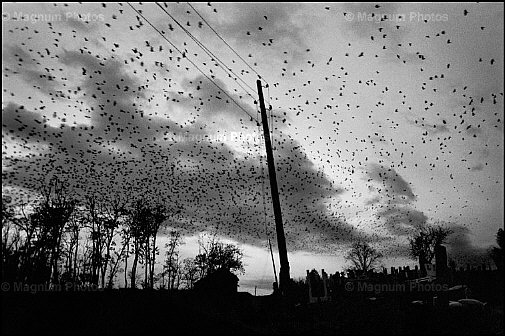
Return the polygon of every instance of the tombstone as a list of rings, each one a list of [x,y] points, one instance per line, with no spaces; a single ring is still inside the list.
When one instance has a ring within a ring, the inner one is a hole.
[[[315,302],[312,292],[312,283],[310,274],[309,270],[306,270],[306,282],[308,286],[309,303],[311,303]]]
[[[445,246],[441,245],[437,245],[435,248],[435,262],[436,268],[435,266],[436,276],[438,278],[445,278],[448,272],[447,259],[447,254]]]
[[[405,270],[400,267],[399,266],[398,276],[400,280],[404,280],[406,276]]]
[[[330,280],[332,280],[333,288],[335,288],[341,285],[341,276],[339,272],[337,271],[335,274],[330,277]]]
[[[413,275],[414,278],[418,278],[419,276],[419,269],[418,265],[415,265],[415,267],[413,271],[414,274]]]
[[[316,270],[310,271],[306,270],[307,274],[306,278],[306,282],[308,286],[309,302],[312,303],[328,300],[329,296],[328,297],[328,292],[327,285],[328,277],[326,273],[323,268],[322,273],[322,277],[320,277]]]
[[[326,272],[325,272],[323,268],[321,274],[322,274],[323,290],[324,296],[324,301],[328,300],[329,296],[328,295],[328,276]]]

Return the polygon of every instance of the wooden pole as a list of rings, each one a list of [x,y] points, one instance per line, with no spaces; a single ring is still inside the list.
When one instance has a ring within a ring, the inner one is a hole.
[[[286,295],[288,290],[290,279],[290,275],[289,266],[285,236],[283,226],[281,209],[280,205],[275,166],[268,124],[268,120],[266,112],[262,88],[261,84],[261,80],[257,80],[257,85],[264,134],[270,183],[273,207],[276,226],[276,230],[279,254],[280,262],[280,276],[279,289],[282,294]]]
[[[269,247],[272,261],[273,267],[273,269],[275,281],[277,284],[278,286],[277,270],[276,272],[275,262],[273,254],[273,252],[270,238],[268,238]]]

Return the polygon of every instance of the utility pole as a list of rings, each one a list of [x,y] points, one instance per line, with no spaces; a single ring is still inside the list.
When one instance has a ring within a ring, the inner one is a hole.
[[[276,227],[276,231],[280,262],[280,277],[279,289],[282,294],[286,296],[290,280],[290,275],[289,266],[285,236],[283,226],[281,209],[280,205],[275,166],[268,124],[268,120],[266,112],[264,100],[261,83],[261,80],[257,80],[257,85],[262,121],[267,157],[268,168],[272,199]]]
[[[275,261],[274,259],[272,247],[270,238],[268,238],[269,247],[272,261],[273,267],[273,269],[275,281],[277,284],[278,286],[278,279],[275,265]]]

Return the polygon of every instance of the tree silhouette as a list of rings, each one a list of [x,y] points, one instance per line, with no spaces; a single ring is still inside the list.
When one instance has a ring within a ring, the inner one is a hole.
[[[66,186],[55,178],[46,183],[42,183],[39,189],[40,194],[38,200],[30,204],[11,204],[11,197],[2,197],[2,281],[19,281],[24,283],[54,285],[59,284],[61,276],[60,267],[60,262],[65,255],[64,238],[69,224],[75,211],[77,202],[70,194]],[[29,212],[24,211],[29,207]]]
[[[144,200],[138,200],[134,203],[129,222],[129,231],[131,235],[133,249],[132,252],[134,257],[131,270],[130,281],[131,288],[136,288],[137,268],[139,261],[145,251],[145,242],[148,235],[148,226],[145,221],[149,220],[151,213],[148,203]]]
[[[169,241],[165,244],[165,248],[167,248],[165,255],[166,256],[165,263],[163,266],[162,279],[163,280],[162,285],[163,288],[167,288],[171,290],[175,289],[179,287],[178,284],[176,287],[176,281],[180,276],[182,266],[179,260],[179,254],[178,247],[183,243],[181,235],[179,231],[173,230],[170,233],[170,237]],[[165,285],[165,275],[168,280],[168,286]]]
[[[120,233],[119,230],[120,226],[125,220],[127,213],[126,207],[127,203],[127,197],[122,197],[118,195],[108,200],[104,200],[102,207],[103,216],[104,216],[102,233],[104,237],[104,244],[105,254],[103,258],[101,273],[101,283],[102,287],[105,287],[105,277],[108,269],[108,287],[111,289],[114,277],[117,271],[118,261],[122,256],[124,249],[114,255],[116,243],[114,240],[116,236]]]
[[[184,284],[186,289],[191,289],[193,288],[195,283],[199,280],[198,273],[198,267],[196,263],[194,258],[185,258],[182,263],[182,269],[181,271]]]
[[[2,282],[7,281],[14,281],[13,277],[18,270],[17,267],[20,257],[15,249],[16,231],[15,225],[16,217],[15,211],[12,202],[12,198],[7,196],[2,195],[2,216],[1,220],[2,230],[2,234],[1,263],[2,261],[1,270],[1,278]]]
[[[498,247],[493,247],[491,251],[491,257],[496,265],[497,269],[503,269],[504,253],[503,245],[504,243],[504,231],[501,227],[497,232],[496,237],[496,241],[498,245]]]
[[[201,237],[199,241],[201,251],[195,258],[195,262],[198,267],[201,278],[207,276],[220,269],[225,269],[231,272],[237,272],[244,273],[244,266],[242,261],[243,253],[239,247],[231,243],[227,244],[221,242],[214,234],[206,241]]]
[[[367,242],[356,242],[352,244],[351,249],[344,258],[352,263],[352,269],[365,273],[375,268],[382,257],[382,254],[374,248],[370,246]]]
[[[181,212],[181,208],[170,208],[161,203],[152,203],[144,198],[134,202],[132,209],[130,213],[130,218],[128,223],[133,247],[133,261],[130,279],[132,288],[136,287],[135,281],[136,281],[138,263],[144,262],[144,280],[143,282],[144,288],[154,288],[154,272],[156,255],[160,252],[156,244],[157,236],[162,224],[168,219],[173,217]]]
[[[438,226],[436,227],[431,227],[422,229],[413,236],[409,238],[410,249],[410,253],[413,258],[419,260],[421,274],[426,276],[426,264],[431,263],[435,255],[435,247],[444,243],[448,236],[453,232],[449,229]]]
[[[35,210],[34,217],[42,231],[42,237],[41,241],[50,254],[51,280],[52,284],[58,284],[59,280],[59,262],[61,255],[63,235],[65,231],[65,227],[69,221],[76,207],[77,202],[71,197],[65,185],[57,179],[53,179],[47,184],[43,184],[41,190],[43,200]]]

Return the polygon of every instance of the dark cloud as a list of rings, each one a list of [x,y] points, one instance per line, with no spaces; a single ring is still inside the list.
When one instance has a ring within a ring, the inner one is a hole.
[[[386,206],[376,212],[376,218],[379,220],[383,220],[386,228],[390,233],[399,236],[407,236],[425,227],[428,217],[421,211],[415,210],[409,206],[395,205]]]
[[[395,202],[410,202],[416,200],[416,196],[411,189],[410,184],[406,181],[392,168],[388,168],[382,165],[375,163],[370,163],[366,168],[366,178],[368,182],[373,182],[377,187],[377,192],[383,196],[386,196]]]
[[[477,266],[481,266],[482,264],[493,265],[493,263],[489,255],[489,248],[477,246],[471,242],[472,233],[470,229],[461,225],[453,223],[441,222],[436,224],[447,228],[452,231],[444,244],[447,249],[447,253],[448,261],[452,260],[456,263],[456,267],[466,267],[466,265]],[[383,254],[391,258],[407,258],[411,259],[410,250],[409,244],[400,242],[393,238],[384,238],[381,242],[382,249],[381,250]],[[426,224],[426,227],[431,226],[431,224]],[[411,231],[411,233],[415,233],[417,231]],[[423,217],[420,214],[420,219]],[[413,259],[412,260],[416,262],[418,261]]]
[[[409,183],[403,178],[392,168],[388,168],[382,165],[375,163],[369,163],[365,169],[366,175],[364,179],[369,185],[370,189],[373,193],[371,198],[364,203],[375,207],[375,217],[387,231],[390,234],[397,236],[408,236],[422,228],[427,224],[428,217],[421,211],[415,209],[412,204],[417,198],[411,188]]]
[[[468,264],[475,266],[476,265],[486,264],[490,265],[492,262],[489,256],[488,249],[474,245],[471,240],[472,231],[466,227],[454,224],[449,227],[452,232],[449,236],[446,243],[448,254],[448,259],[453,259],[456,263],[457,267],[464,267]]]
[[[224,82],[218,79],[213,80],[217,86],[204,77],[206,76],[201,75],[193,79],[186,79],[180,84],[185,92],[192,92],[191,96],[186,96],[178,97],[178,104],[186,108],[195,107],[199,118],[209,121],[218,118],[225,118],[228,120],[239,121],[239,119],[244,119],[248,120],[247,113],[252,116],[256,116],[256,112],[241,100],[244,97],[237,94],[228,93],[222,89],[227,87]],[[245,109],[243,112],[232,100],[227,94],[229,95]],[[174,95],[179,94],[175,91],[171,91],[170,95]],[[251,103],[253,98],[247,97]]]
[[[410,248],[409,244],[399,241],[394,237],[387,238],[383,238],[381,242],[381,246],[380,250],[383,255],[389,258],[394,258],[411,259],[412,261],[416,261],[410,256]]]
[[[263,49],[263,43],[267,44],[270,43],[269,39],[274,39],[272,44],[276,53],[282,50],[290,50],[289,54],[285,54],[284,57],[293,61],[299,61],[307,45],[302,33],[308,28],[300,26],[300,22],[296,23],[292,19],[301,8],[301,4],[287,3],[242,3],[228,4],[227,10],[230,14],[227,20],[216,21],[211,15],[211,23],[226,40],[247,50],[256,56],[258,53],[263,54],[268,54],[272,51]]]
[[[3,110],[3,133],[30,144],[37,142],[47,145],[47,149],[35,156],[28,156],[11,161],[9,166],[3,173],[5,184],[35,189],[41,178],[56,175],[70,183],[78,194],[122,192],[133,188],[135,194],[157,195],[163,199],[175,202],[183,206],[184,212],[181,219],[169,225],[181,228],[188,235],[211,229],[216,230],[220,235],[262,247],[267,236],[273,232],[273,220],[265,158],[260,162],[257,155],[242,155],[225,143],[216,139],[201,126],[219,116],[240,120],[243,115],[217,88],[201,77],[184,83],[184,95],[170,105],[182,107],[183,111],[194,111],[193,107],[200,106],[201,112],[195,123],[177,124],[168,118],[162,119],[145,115],[142,105],[149,98],[144,84],[128,74],[128,67],[117,60],[106,60],[75,52],[65,52],[61,57],[61,64],[83,73],[78,96],[87,105],[90,125],[71,126],[64,123],[58,127],[51,127],[39,113],[27,110],[11,102]],[[347,242],[361,234],[333,212],[328,211],[327,202],[342,192],[317,170],[296,141],[279,131],[276,135],[276,161],[281,201],[289,250],[326,251],[338,242]],[[182,137],[175,141],[162,141],[168,128],[171,135],[193,134],[197,128],[199,134],[208,138]],[[253,122],[248,132],[258,130]]]
[[[253,41],[258,44],[267,41],[269,37],[278,40],[287,40],[291,44],[303,47],[303,40],[301,36],[301,28],[297,27],[292,20],[292,16],[300,9],[300,5],[287,4],[281,3],[237,3],[231,11],[234,15],[234,20],[221,26],[224,30],[226,34],[230,35],[230,38],[237,39],[240,43],[246,43],[244,40],[240,42],[236,35],[236,31],[251,32],[247,41]]]
[[[97,24],[95,23],[90,24],[89,22],[83,21],[83,19],[79,19],[72,16],[68,17],[65,13],[61,15],[66,18],[63,22],[63,23],[76,30],[81,32],[88,33],[97,28]]]
[[[216,87],[193,69],[186,59],[173,50],[125,5],[90,6],[106,15],[105,22],[84,23],[76,19],[60,24],[58,29],[42,22],[28,27],[22,22],[12,23],[11,40],[5,49],[6,78],[12,77],[12,95],[3,107],[3,144],[13,145],[5,157],[4,184],[34,189],[40,179],[57,175],[68,181],[80,195],[99,191],[105,194],[153,195],[184,207],[183,218],[170,225],[182,228],[187,235],[213,228],[224,236],[263,247],[267,231],[273,236],[273,220],[267,173],[262,142],[229,141],[233,132],[244,135],[258,135],[258,129],[225,93],[229,94],[251,114],[256,115],[252,98],[240,93],[232,79],[209,70],[220,69],[155,5],[138,5],[145,14],[198,64],[206,62],[204,70],[222,89]],[[295,116],[293,104],[297,105],[294,79],[282,100],[284,84],[274,85],[279,102],[286,110],[273,109],[274,117],[293,118],[293,132],[319,149],[309,154],[321,162],[312,162],[299,142],[290,137],[281,125],[275,131],[275,154],[288,249],[325,252],[365,235],[346,221],[341,212],[355,205],[349,198],[344,205],[337,202],[345,193],[320,171],[322,167],[351,173],[374,156],[361,157],[369,141],[382,162],[402,160],[400,167],[419,163],[415,143],[420,134],[402,134],[401,130],[387,139],[379,133],[360,144],[358,137],[348,137],[354,128],[373,124],[349,124],[343,119],[332,127],[330,118],[339,117],[340,110],[317,119],[324,131],[332,129],[341,137],[350,147],[337,150],[319,134],[310,132],[318,112],[307,107],[304,115],[299,105]],[[415,125],[431,135],[447,132],[465,119],[458,130],[463,135],[490,137],[488,126],[500,126],[503,58],[498,49],[504,42],[494,27],[471,26],[471,41],[484,41],[467,46],[456,42],[462,34],[446,29],[455,49],[438,50],[449,61],[457,56],[449,71],[444,60],[437,58],[446,75],[444,84],[437,88],[443,99],[456,88],[454,118],[432,119]],[[271,70],[292,66],[292,60],[316,60],[331,55],[301,56],[318,22],[299,16],[299,4],[245,4],[226,4],[226,14],[216,15],[221,5],[195,4],[209,21],[252,65],[255,61]],[[378,164],[370,164],[365,170],[371,193],[367,202],[379,224],[398,239],[428,224],[426,214],[414,208],[417,196],[400,172]],[[386,20],[382,22],[344,22],[351,41],[368,53],[370,45],[383,49],[379,60],[419,60],[414,48],[403,49],[408,28]],[[216,37],[186,3],[165,5],[202,41],[236,69],[244,66]],[[345,4],[344,11],[384,14],[400,12],[397,4]],[[329,92],[296,88],[301,102],[317,109]],[[44,92],[39,103],[21,108],[22,98],[13,95],[26,85],[38,87],[28,93]],[[406,81],[388,70],[386,77],[373,76],[374,85],[393,87]],[[355,117],[343,85],[339,104],[347,104],[350,117]],[[358,92],[351,69],[345,81],[349,90]],[[46,41],[36,41],[35,29],[48,29]],[[418,96],[405,92],[403,103],[409,106]],[[411,158],[405,149],[397,141],[402,138],[411,145]],[[471,111],[488,121],[472,124]],[[463,234],[455,246],[471,247]],[[473,172],[484,168],[480,162],[470,162]],[[304,73],[313,80],[326,74],[317,72]],[[467,186],[455,180],[459,192],[466,193]],[[427,72],[439,71],[427,58]],[[412,41],[425,41],[423,33],[413,37]],[[321,16],[311,14],[308,5],[304,9],[309,18]],[[478,57],[484,58],[487,64],[475,65]],[[377,153],[376,143],[388,150]],[[434,103],[443,114],[444,104]],[[323,160],[324,149],[328,149],[328,160]],[[312,93],[318,94],[317,99],[310,103]],[[344,179],[352,184],[354,179],[348,175]],[[460,89],[472,83],[476,88]],[[316,52],[329,52],[326,46]],[[390,148],[402,153],[401,159]],[[405,245],[394,245],[399,252]],[[346,195],[356,199],[360,194]],[[502,40],[493,41],[494,34]],[[495,18],[489,22],[504,22]],[[332,52],[336,62],[341,60]],[[215,139],[221,135],[228,140]],[[338,41],[341,32],[335,32]]]

